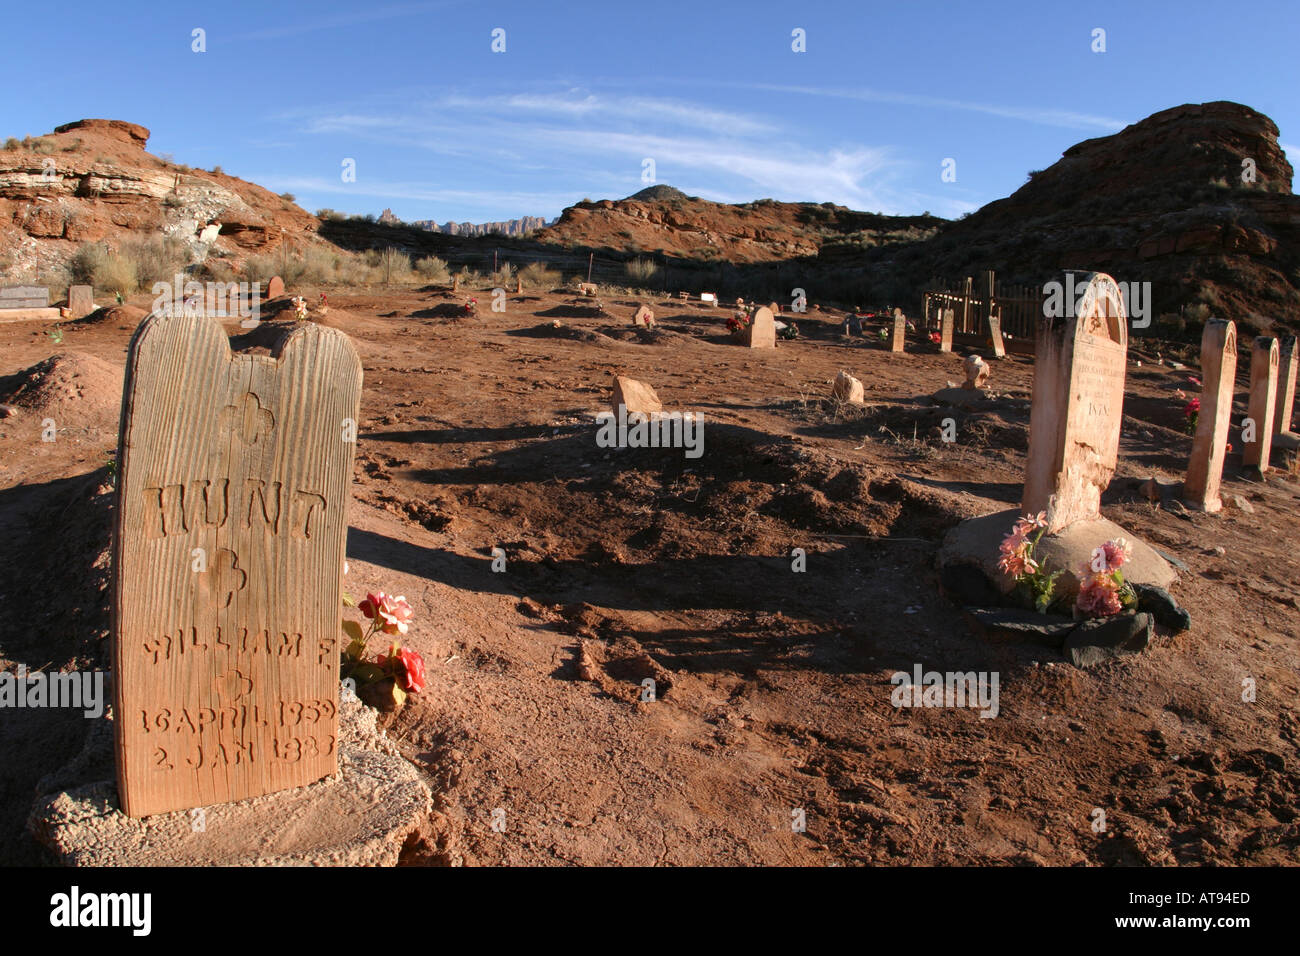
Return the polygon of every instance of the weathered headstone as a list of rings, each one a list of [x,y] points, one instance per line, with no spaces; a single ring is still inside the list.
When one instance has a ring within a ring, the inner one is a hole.
[[[901,353],[905,351],[905,341],[907,320],[904,314],[900,308],[895,308],[893,314],[893,330],[891,344],[891,352]]]
[[[633,318],[633,325],[641,327],[652,328],[656,325],[653,311],[647,306],[642,303],[637,310]]]
[[[131,817],[231,801],[307,784],[336,772],[338,742],[340,591],[362,373],[352,342],[340,331],[313,324],[297,327],[271,356],[233,353],[217,320],[180,314],[146,318],[131,341],[123,403],[119,492],[114,538],[113,628],[118,779],[122,808]]]
[[[271,278],[267,285],[267,295],[268,299],[274,299],[285,295],[285,287],[283,279],[277,275]]]
[[[941,323],[939,348],[941,352],[951,352],[953,337],[955,317],[954,309],[946,308],[940,312]]]
[[[14,286],[10,287],[0,288],[0,309],[41,309],[49,307],[49,290],[45,287]]]
[[[1202,384],[1201,403],[1186,478],[1183,487],[1183,500],[1187,506],[1209,513],[1218,512],[1222,506],[1219,494],[1230,422],[1237,361],[1237,338],[1234,322],[1210,318],[1203,329],[1201,349]]]
[[[718,299],[715,293],[703,292],[700,295],[701,302],[705,302],[710,304],[715,307],[718,305]]]
[[[1046,317],[1040,320],[1036,351],[1027,470],[1022,507],[1023,513],[1047,512],[1049,534],[1053,534],[1077,520],[1099,516],[1100,495],[1113,475],[1116,466],[1123,405],[1127,346],[1127,321],[1121,292],[1110,275],[1090,273],[1076,316]]]
[[[94,311],[93,290],[90,285],[73,285],[68,288],[68,307],[71,317],[75,319],[84,317]]]
[[[1273,430],[1274,434],[1291,432],[1297,379],[1297,371],[1300,366],[1300,350],[1296,336],[1290,336],[1280,353],[1279,372]]]
[[[1001,307],[992,309],[988,317],[988,324],[990,335],[991,347],[995,358],[1001,359],[1006,356],[1005,345],[1001,331]]]
[[[662,410],[662,403],[653,388],[648,384],[623,376],[617,376],[615,382],[611,403],[614,413],[619,414],[620,405],[624,407],[627,415],[636,414],[652,415]]]
[[[842,369],[837,375],[833,383],[832,393],[834,398],[839,401],[851,404],[863,404],[865,395],[863,383]]]
[[[765,307],[761,307],[756,310],[746,331],[745,344],[752,348],[776,348],[776,337],[775,320],[771,310]]]
[[[1259,336],[1254,341],[1251,360],[1250,389],[1247,417],[1249,421],[1243,424],[1242,448],[1242,464],[1247,467],[1257,467],[1261,473],[1268,470],[1273,437],[1273,420],[1276,402],[1279,351],[1277,338],[1269,336]],[[1247,441],[1247,429],[1253,427],[1253,440]]]

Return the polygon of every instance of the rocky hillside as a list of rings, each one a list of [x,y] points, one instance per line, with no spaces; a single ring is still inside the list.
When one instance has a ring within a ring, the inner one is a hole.
[[[1087,140],[1072,147],[1051,168],[1029,174],[1029,181],[1012,195],[989,204],[897,259],[915,279],[928,275],[956,277],[991,267],[1013,281],[1037,282],[1060,268],[1100,269],[1122,280],[1152,281],[1154,310],[1169,313],[1188,303],[1201,303],[1214,313],[1264,327],[1272,320],[1300,318],[1300,198],[1291,194],[1293,170],[1278,144],[1278,128],[1268,117],[1238,103],[1216,102],[1165,109],[1110,136]],[[1253,160],[1253,181],[1243,181],[1243,160]]]
[[[115,120],[87,119],[61,126],[39,138],[9,139],[0,151],[0,272],[7,280],[28,276],[33,278],[67,261],[82,243],[104,241],[113,246],[135,237],[176,236],[195,247],[200,256],[210,255],[237,261],[251,253],[266,253],[287,240],[301,244],[315,241],[319,220],[292,202],[254,184],[220,173],[181,166],[146,152],[150,131],[139,125]],[[219,221],[221,229],[213,241],[200,243],[200,230]]]
[[[833,204],[787,203],[766,199],[739,205],[723,204],[689,196],[669,186],[653,186],[623,200],[584,201],[564,210],[558,222],[537,234],[539,242],[654,253],[672,257],[740,263],[758,263],[839,254],[852,256],[866,249],[914,243],[934,235],[945,220],[930,216],[898,217],[855,211]]]
[[[440,225],[432,220],[419,220],[408,224],[418,228],[447,235],[468,236],[481,236],[496,235],[513,237],[526,235],[546,227],[547,223],[544,217],[536,216],[524,216],[517,219],[483,223],[474,223],[449,221]]]

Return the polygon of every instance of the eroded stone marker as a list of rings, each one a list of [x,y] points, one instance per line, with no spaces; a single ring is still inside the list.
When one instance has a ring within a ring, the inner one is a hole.
[[[1087,277],[1087,287],[1079,302],[1078,315],[1041,318],[1037,338],[1027,470],[1022,507],[1024,513],[1048,512],[1048,534],[1053,534],[1079,519],[1099,517],[1100,496],[1116,468],[1123,405],[1127,347],[1127,321],[1121,292],[1112,277],[1095,272]]]
[[[1273,434],[1291,433],[1298,367],[1300,367],[1300,350],[1296,336],[1291,336],[1281,350],[1279,365],[1279,373],[1274,414]]]
[[[267,286],[267,295],[268,299],[274,299],[285,295],[285,285],[283,280],[280,276],[276,275],[269,280]]]
[[[905,343],[906,327],[907,321],[905,315],[900,308],[895,308],[893,314],[893,327],[891,343],[891,352],[900,353],[905,351]]]
[[[1005,345],[1001,331],[1001,313],[1000,308],[995,308],[990,311],[988,318],[991,346],[995,358],[1000,359],[1006,356]]]
[[[1219,494],[1231,416],[1237,358],[1237,336],[1233,321],[1211,319],[1206,322],[1202,337],[1201,354],[1202,380],[1201,404],[1183,491],[1183,499],[1188,506],[1210,513],[1218,512],[1222,506]]]
[[[1268,470],[1273,436],[1273,421],[1278,380],[1279,350],[1277,338],[1269,336],[1258,336],[1254,341],[1252,350],[1248,412],[1249,425],[1243,425],[1242,445],[1243,449],[1242,460],[1243,466],[1258,468],[1261,473]],[[1253,425],[1253,437],[1246,430]]]
[[[75,319],[84,317],[93,312],[95,308],[93,300],[93,288],[88,285],[73,285],[68,288],[67,304],[71,317]]]
[[[774,314],[766,307],[760,307],[755,312],[745,334],[745,344],[751,348],[776,348],[776,335]]]
[[[955,316],[954,310],[949,308],[941,309],[940,315],[941,319],[940,339],[939,348],[941,352],[951,352],[954,328]]]
[[[345,333],[312,323],[297,328],[271,356],[233,353],[218,321],[180,314],[147,318],[132,337],[121,420],[119,497],[114,534],[113,614],[117,777],[122,808],[131,817],[233,801],[307,784],[336,772],[338,744],[340,592],[362,374],[360,362]]]

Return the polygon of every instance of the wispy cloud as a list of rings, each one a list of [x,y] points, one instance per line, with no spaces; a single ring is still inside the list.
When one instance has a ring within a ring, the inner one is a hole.
[[[392,5],[350,13],[325,16],[314,13],[311,18],[297,23],[266,28],[230,37],[234,41],[279,39],[324,30],[332,30],[367,23],[414,16],[457,5],[465,0],[439,0],[439,2],[423,2]]]

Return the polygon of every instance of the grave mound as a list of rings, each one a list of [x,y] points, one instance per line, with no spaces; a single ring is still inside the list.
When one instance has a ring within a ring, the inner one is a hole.
[[[148,314],[146,310],[130,305],[102,307],[79,319],[69,324],[84,325],[96,325],[104,323],[110,323],[133,328],[138,325]]]
[[[53,417],[62,427],[61,415],[79,427],[115,427],[120,410],[123,381],[123,371],[89,354],[71,351],[55,354],[33,366],[0,380],[0,402],[13,405],[37,415]]]

